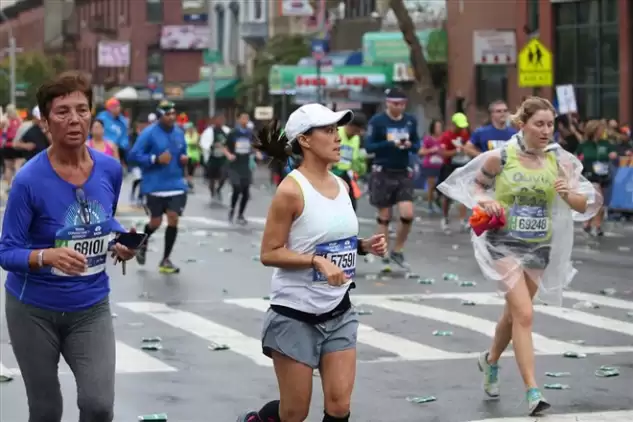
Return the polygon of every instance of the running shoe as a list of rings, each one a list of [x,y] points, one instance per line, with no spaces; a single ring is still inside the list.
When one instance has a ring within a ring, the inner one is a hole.
[[[233,223],[234,221],[234,211],[235,210],[231,209],[228,214],[228,219],[229,223]]]
[[[237,224],[244,226],[248,224],[248,222],[245,218],[244,216],[238,216],[237,220]]]
[[[238,417],[237,422],[262,422],[258,415],[258,413],[254,411],[251,411]]]
[[[382,258],[382,264],[381,273],[389,273],[392,271],[391,264],[390,266],[391,261],[389,257],[386,257]]]
[[[551,406],[546,400],[538,388],[529,388],[526,394],[526,398],[528,403],[529,416],[533,416],[537,415],[546,410],[550,408]]]
[[[489,352],[487,351],[480,354],[478,361],[478,366],[480,371],[484,373],[483,386],[484,391],[489,397],[494,398],[499,397],[500,393],[499,380],[499,376],[498,372],[499,368],[498,364],[489,364],[488,359]]]
[[[447,235],[451,233],[451,232],[448,219],[443,217],[440,223],[441,229]]]
[[[404,269],[408,270],[410,269],[410,265],[408,263],[405,259],[404,255],[402,252],[398,252],[392,251],[390,254],[390,260],[394,262],[399,266]]]
[[[148,247],[148,243],[146,240],[141,246],[136,254],[136,259],[139,265],[145,265],[146,261],[146,256]]]
[[[165,259],[160,263],[159,268],[159,272],[165,274],[175,274],[180,272],[180,269],[173,264],[169,259]]]

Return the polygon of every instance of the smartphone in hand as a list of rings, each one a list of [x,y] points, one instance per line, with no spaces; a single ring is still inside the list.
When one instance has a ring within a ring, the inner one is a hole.
[[[117,233],[114,242],[121,244],[132,250],[136,250],[140,248],[144,245],[148,238],[147,234],[143,233],[131,232],[125,233]]]

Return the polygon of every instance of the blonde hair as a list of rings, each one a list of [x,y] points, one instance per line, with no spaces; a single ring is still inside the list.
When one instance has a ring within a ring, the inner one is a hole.
[[[585,139],[588,140],[594,140],[596,137],[596,135],[602,135],[602,133],[598,133],[598,131],[602,126],[604,129],[605,125],[599,120],[589,120],[585,125],[584,131]]]
[[[519,107],[516,113],[510,116],[512,124],[518,128],[520,123],[524,124],[535,114],[539,111],[551,111],[555,117],[556,113],[555,109],[549,100],[536,96],[532,96],[526,98]]]

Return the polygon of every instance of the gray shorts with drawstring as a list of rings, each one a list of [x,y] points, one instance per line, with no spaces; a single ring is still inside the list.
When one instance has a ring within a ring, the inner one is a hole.
[[[262,341],[263,353],[270,358],[273,350],[296,361],[304,364],[314,369],[318,368],[322,356],[329,353],[356,348],[358,325],[358,320],[355,313],[350,309],[335,318],[320,324],[313,325],[281,315],[270,308],[266,314],[262,335]]]

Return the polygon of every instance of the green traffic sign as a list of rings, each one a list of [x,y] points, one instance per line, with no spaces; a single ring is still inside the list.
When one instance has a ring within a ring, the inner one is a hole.
[[[218,50],[205,50],[203,56],[204,60],[204,64],[215,64],[222,63],[223,61],[221,52]]]

